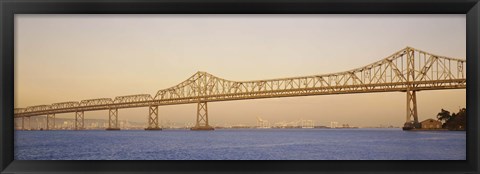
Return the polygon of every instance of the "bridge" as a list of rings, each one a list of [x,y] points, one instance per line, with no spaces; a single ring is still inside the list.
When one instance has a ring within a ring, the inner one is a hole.
[[[234,81],[221,78],[205,72],[198,72],[184,81],[170,88],[159,90],[154,96],[147,94],[120,96],[113,98],[103,98],[64,102],[47,105],[40,105],[14,109],[14,118],[22,118],[22,129],[25,128],[25,119],[36,116],[47,116],[47,130],[54,128],[55,114],[68,113],[75,113],[75,130],[84,129],[84,117],[86,111],[109,110],[109,125],[107,130],[120,130],[118,122],[118,110],[130,108],[147,107],[149,111],[146,130],[160,130],[158,115],[158,106],[197,103],[196,125],[190,130],[214,130],[209,124],[207,103],[212,102],[269,98],[321,95],[360,93],[395,92],[406,92],[406,121],[403,129],[419,128],[416,98],[416,91],[425,90],[466,89],[466,60],[437,55],[410,47],[406,47],[381,60],[362,67],[343,72],[319,75],[251,81]]]

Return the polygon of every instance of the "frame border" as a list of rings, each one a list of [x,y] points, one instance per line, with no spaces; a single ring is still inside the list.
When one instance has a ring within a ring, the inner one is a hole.
[[[478,108],[480,108],[478,92],[479,88],[478,84],[480,71],[478,62],[480,46],[480,9],[479,0],[438,0],[434,2],[427,0],[302,0],[298,1],[290,0],[261,0],[257,1],[223,0],[126,0],[0,0],[0,24],[1,28],[0,41],[0,76],[1,80],[0,97],[0,173],[149,173],[153,172],[162,173],[239,173],[244,172],[281,173],[332,173],[429,173],[479,173],[479,129]],[[14,161],[13,141],[14,75],[14,14],[145,14],[399,14],[466,14],[467,30],[467,59],[469,63],[466,68],[468,85],[466,90],[467,100],[467,114],[468,118],[467,143],[468,152],[466,161],[354,161],[347,160],[343,161],[95,161]]]

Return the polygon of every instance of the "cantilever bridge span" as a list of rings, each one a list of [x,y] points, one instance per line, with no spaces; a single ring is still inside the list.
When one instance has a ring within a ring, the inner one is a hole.
[[[24,120],[34,116],[47,116],[47,130],[54,127],[55,114],[66,113],[75,113],[75,129],[84,129],[84,111],[109,110],[109,126],[106,130],[119,130],[118,121],[118,109],[144,107],[149,107],[148,124],[146,130],[161,130],[158,118],[158,106],[193,103],[197,103],[197,112],[196,125],[191,130],[213,130],[208,121],[207,102],[269,98],[301,96],[358,93],[389,92],[406,92],[406,119],[405,128],[414,128],[419,126],[417,113],[416,92],[423,90],[466,89],[466,60],[446,57],[433,54],[410,47],[407,47],[385,58],[371,64],[352,70],[336,73],[298,77],[248,81],[233,81],[220,78],[205,72],[198,72],[179,84],[169,88],[160,90],[153,96],[149,94],[131,95],[112,98],[103,98],[57,103],[49,105],[40,105],[23,108],[15,108],[14,112],[15,118],[22,118],[22,129],[24,129]]]

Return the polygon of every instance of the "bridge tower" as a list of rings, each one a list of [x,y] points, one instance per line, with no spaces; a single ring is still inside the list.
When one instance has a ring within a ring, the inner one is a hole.
[[[205,101],[201,101],[201,100],[204,96],[208,95],[208,92],[211,92],[212,89],[208,87],[212,87],[212,84],[210,84],[212,79],[208,80],[208,76],[206,72],[202,72],[198,71],[197,74],[199,76],[195,83],[195,87],[197,91],[199,96],[201,97],[198,102],[197,105],[197,115],[196,122],[195,126],[190,129],[193,130],[214,130],[214,128],[209,125],[208,120],[208,113],[207,102]]]
[[[81,112],[76,111],[78,112],[75,112],[75,130],[83,130],[84,128],[84,111],[79,111]]]
[[[413,83],[415,80],[415,50],[409,47],[406,48],[407,58],[407,88],[406,92],[407,96],[407,105],[406,110],[407,112],[406,117],[406,121],[403,128],[405,130],[407,130],[415,128],[420,128],[420,124],[418,121],[416,96],[415,85],[414,87]],[[412,122],[412,118],[413,116],[413,120]]]
[[[118,123],[118,108],[110,108],[109,111],[109,127],[105,130],[120,130]]]
[[[198,102],[197,107],[197,115],[196,124],[195,126],[190,129],[192,130],[214,130],[214,128],[209,125],[208,120],[208,113],[207,102]]]
[[[163,129],[159,127],[158,109],[158,105],[154,106],[152,105],[150,106],[149,107],[148,123],[148,127],[144,129],[147,130],[161,130]]]
[[[46,130],[54,130],[55,128],[55,114],[47,114],[47,126]]]

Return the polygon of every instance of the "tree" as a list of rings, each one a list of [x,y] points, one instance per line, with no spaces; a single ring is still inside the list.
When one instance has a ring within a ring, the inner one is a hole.
[[[466,108],[461,108],[463,109],[460,109],[458,113],[456,115],[454,122],[455,123],[453,127],[454,130],[465,130],[466,128]]]
[[[449,111],[445,110],[442,108],[440,113],[437,114],[437,119],[440,121],[444,121],[445,123],[453,117],[451,116]]]
[[[458,113],[452,113],[452,115],[450,116],[446,116],[449,115],[449,112],[442,109],[442,110],[437,116],[438,119],[441,120],[445,120],[445,122],[442,127],[444,128],[448,128],[450,130],[465,130],[466,128],[466,108],[461,108]]]

